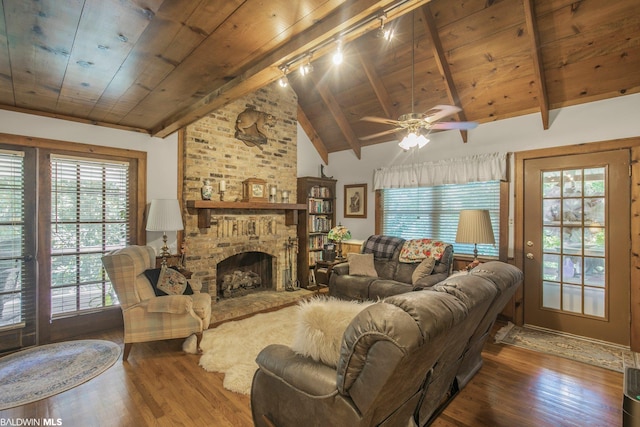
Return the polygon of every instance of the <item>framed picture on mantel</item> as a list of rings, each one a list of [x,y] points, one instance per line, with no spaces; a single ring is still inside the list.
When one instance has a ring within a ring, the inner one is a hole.
[[[367,184],[356,184],[352,185],[344,185],[344,218],[367,218]]]

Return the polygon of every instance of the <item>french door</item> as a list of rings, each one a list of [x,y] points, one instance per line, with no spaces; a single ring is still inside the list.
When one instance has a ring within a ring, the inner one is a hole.
[[[34,217],[36,198],[34,172],[36,163],[34,149],[16,148],[0,145],[0,352],[35,345],[37,341],[37,295],[36,282],[35,239],[36,233]]]
[[[524,268],[525,272],[524,293],[525,300],[524,321],[528,324],[628,346],[630,338],[630,180],[629,173],[630,153],[627,149],[589,154],[581,154],[526,160],[524,166]]]

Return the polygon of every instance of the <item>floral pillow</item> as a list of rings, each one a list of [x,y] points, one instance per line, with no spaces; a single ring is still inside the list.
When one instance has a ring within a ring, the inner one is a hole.
[[[413,239],[405,241],[400,253],[399,261],[405,263],[411,263],[420,262],[425,258],[433,257],[438,262],[442,257],[448,244],[441,241],[429,239]]]

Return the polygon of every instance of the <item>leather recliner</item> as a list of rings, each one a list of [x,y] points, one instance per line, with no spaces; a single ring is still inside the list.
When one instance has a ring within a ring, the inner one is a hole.
[[[427,425],[455,394],[458,374],[469,379],[477,370],[487,325],[492,325],[504,302],[511,297],[522,281],[522,272],[514,266],[496,261],[483,264],[468,274],[455,275],[429,289],[391,296],[364,309],[356,316],[344,332],[338,364],[335,368],[296,353],[285,345],[271,345],[262,350],[256,360],[259,366],[254,376],[251,395],[251,406],[255,426],[388,426]]]

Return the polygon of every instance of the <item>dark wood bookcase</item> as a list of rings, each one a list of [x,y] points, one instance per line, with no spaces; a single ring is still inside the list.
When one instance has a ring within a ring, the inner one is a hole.
[[[327,236],[330,229],[336,225],[336,179],[309,177],[299,177],[297,181],[297,203],[307,205],[307,209],[300,219],[298,225],[299,252],[298,261],[298,276],[301,287],[310,288],[309,275],[315,266],[315,262],[322,259],[322,251],[324,244],[329,242]]]

